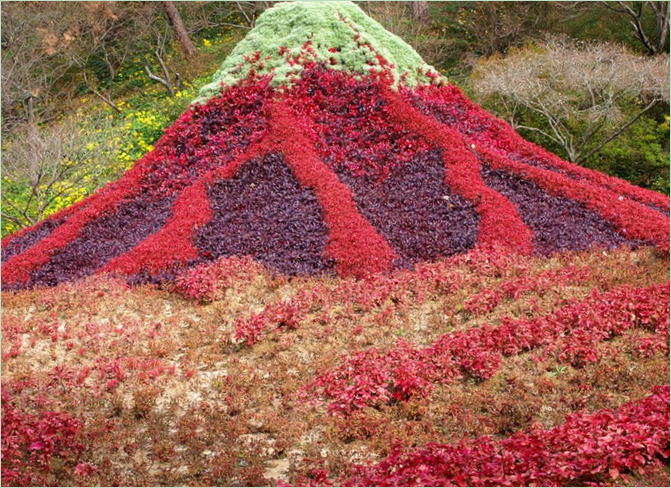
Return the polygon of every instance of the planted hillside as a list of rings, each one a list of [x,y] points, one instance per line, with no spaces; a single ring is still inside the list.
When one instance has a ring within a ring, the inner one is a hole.
[[[348,2],[281,3],[266,11],[189,108],[128,172],[90,197],[2,241],[3,482],[14,485],[184,485],[421,486],[610,485],[669,482],[669,197],[564,161],[520,137],[509,125],[481,109],[428,65],[412,49]]]
[[[411,48],[373,22],[353,5],[296,7],[288,3],[266,13],[245,41],[241,42],[197,100],[145,157],[120,179],[74,208],[4,240],[3,288],[12,289],[55,284],[101,272],[126,276],[133,282],[173,280],[183,270],[222,258],[249,255],[278,272],[294,274],[338,273],[343,276],[362,276],[474,249],[499,248],[504,252],[550,254],[567,250],[652,245],[668,253],[668,198],[566,162],[521,139],[508,125],[478,108],[419,58]],[[295,213],[309,193],[313,202],[309,214]],[[213,244],[219,234],[238,242]],[[305,241],[303,234],[320,233]]]

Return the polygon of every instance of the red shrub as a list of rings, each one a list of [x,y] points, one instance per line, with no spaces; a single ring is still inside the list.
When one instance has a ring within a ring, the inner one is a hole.
[[[651,396],[640,401],[627,404],[614,412],[603,410],[591,414],[580,413],[569,416],[564,424],[550,430],[536,430],[529,433],[520,433],[502,440],[495,440],[490,437],[481,437],[451,445],[429,444],[423,447],[405,450],[398,446],[391,455],[377,464],[357,467],[353,478],[339,481],[349,486],[562,486],[575,483],[582,485],[611,481],[620,477],[621,473],[636,470],[642,472],[646,467],[659,465],[659,459],[669,459],[669,386],[654,388]]]
[[[256,276],[263,274],[265,270],[262,265],[247,256],[239,257],[234,257],[228,258],[222,258],[210,263],[204,263],[181,273],[175,280],[175,289],[187,297],[201,301],[214,301],[224,297],[227,288],[252,282]]]
[[[71,475],[84,449],[80,435],[82,431],[82,422],[66,413],[46,410],[41,411],[35,414],[27,412],[15,405],[11,394],[6,391],[3,384],[2,391],[2,459],[1,468],[3,485],[27,486],[40,484],[50,486],[61,474]]]
[[[347,414],[366,405],[376,405],[388,402],[392,395],[399,401],[416,395],[426,396],[432,388],[432,383],[448,383],[465,374],[485,381],[496,373],[503,357],[542,347],[541,356],[555,355],[560,361],[569,362],[577,367],[598,360],[598,346],[601,341],[635,328],[654,332],[668,342],[669,326],[669,287],[664,284],[645,288],[622,287],[608,292],[593,292],[585,301],[571,304],[555,312],[539,318],[519,320],[504,319],[503,324],[497,327],[486,326],[443,335],[430,346],[420,349],[400,341],[396,348],[384,353],[374,349],[365,350],[347,358],[337,367],[321,373],[308,389],[314,388],[331,401],[329,408],[332,412]],[[649,348],[660,348],[658,344],[651,342]]]

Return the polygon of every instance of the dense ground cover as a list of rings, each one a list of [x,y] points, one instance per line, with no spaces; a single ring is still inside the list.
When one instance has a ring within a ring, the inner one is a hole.
[[[330,276],[287,279],[248,259],[229,258],[191,269],[172,291],[146,286],[128,287],[125,282],[98,276],[52,288],[3,293],[2,356],[3,423],[2,427],[3,483],[62,485],[263,485],[276,482],[295,484],[510,485],[668,485],[669,278],[668,260],[649,248],[570,253],[561,256],[520,258],[469,253],[366,280]]]
[[[337,4],[327,4],[329,24],[339,35],[245,54],[243,64],[225,64],[218,78],[238,73],[237,83],[191,107],[124,177],[40,224],[2,240],[2,469],[3,483],[17,485],[264,485],[268,483],[310,485],[577,485],[668,484],[669,436],[669,198],[566,162],[519,137],[510,126],[488,114],[399,46],[404,62],[394,65],[376,50],[378,37],[365,35],[350,6],[338,15]],[[345,35],[348,52],[331,62],[324,53],[337,54],[339,46],[321,45]],[[281,84],[273,74],[282,61],[292,68]]]

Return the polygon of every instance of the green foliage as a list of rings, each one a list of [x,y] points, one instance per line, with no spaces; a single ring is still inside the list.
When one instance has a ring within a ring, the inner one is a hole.
[[[51,127],[41,127],[34,131],[17,132],[3,142],[2,201],[2,213],[1,232],[3,237],[31,224],[56,213],[91,194],[103,184],[118,177],[124,169],[117,164],[118,145],[121,139],[118,128],[114,127],[111,114],[90,113],[85,117],[79,111],[74,117],[62,121],[58,129]],[[86,124],[80,125],[76,123],[80,118],[86,120]]]
[[[669,166],[670,162],[668,146],[669,134],[669,117],[666,115],[664,122],[660,123],[651,118],[642,118],[629,129],[620,137],[607,144],[600,152],[588,160],[584,165],[603,172],[626,180],[637,185],[664,193],[669,194]]]
[[[642,54],[649,53],[636,35],[629,16],[609,9],[600,2],[587,2],[569,7],[556,3],[560,6],[555,8],[554,14],[543,30],[556,34],[565,34],[576,39],[591,40],[620,43]],[[643,8],[642,25],[647,34],[655,31],[655,17],[651,8]],[[609,2],[618,8],[615,2]]]
[[[3,176],[1,184],[3,194],[5,194],[8,199],[19,204],[22,202],[26,201],[29,195],[29,188],[23,181],[19,181]],[[22,226],[7,218],[3,215],[0,230],[3,238],[21,229]],[[17,212],[12,209],[7,208],[7,204],[3,204],[3,214],[5,213],[20,218]]]
[[[153,149],[153,145],[163,134],[166,128],[172,124],[186,108],[197,92],[191,84],[189,87],[177,92],[174,98],[157,92],[158,89],[148,90],[130,99],[128,103],[121,103],[122,107],[127,107],[120,116],[119,122],[122,126],[125,137],[119,148],[118,158],[127,170],[135,161]]]
[[[76,166],[63,181],[57,183],[45,193],[44,198],[48,200],[54,195],[68,188],[61,196],[55,197],[41,216],[45,218],[92,194],[98,187],[116,179],[146,153],[153,149],[153,145],[163,134],[164,130],[172,124],[186,108],[198,91],[190,84],[173,98],[167,96],[158,86],[148,89],[126,101],[118,102],[122,111],[119,115],[105,108],[106,115],[101,115],[95,106],[78,110],[72,117],[78,125],[77,143],[71,148],[68,161],[75,160]],[[36,201],[31,201],[32,187],[27,174],[12,176],[2,175],[2,191],[4,199],[20,209],[27,208],[27,214],[33,222],[39,216]],[[31,223],[9,205],[3,204],[3,213],[20,221],[21,225],[4,215],[1,224],[2,238]],[[8,140],[2,148],[11,150],[12,140]],[[201,79],[194,82],[196,86],[205,81]]]
[[[261,73],[274,73],[272,84],[279,85],[288,83],[291,77],[303,70],[300,65],[292,65],[285,60],[286,53],[292,56],[301,54],[306,42],[310,41],[316,56],[314,60],[325,63],[335,69],[343,69],[364,75],[370,69],[380,69],[374,53],[379,54],[395,66],[393,73],[396,80],[405,74],[407,84],[411,86],[430,80],[417,72],[434,71],[411,47],[398,37],[385,30],[380,24],[369,17],[357,6],[349,2],[307,2],[303,3],[282,3],[266,11],[259,17],[255,27],[236,47],[215,75],[212,82],[201,89],[199,101],[203,100],[220,93],[221,84],[231,85],[246,77],[252,69]],[[249,59],[249,54],[259,53],[260,66]],[[289,50],[283,54],[284,48]]]

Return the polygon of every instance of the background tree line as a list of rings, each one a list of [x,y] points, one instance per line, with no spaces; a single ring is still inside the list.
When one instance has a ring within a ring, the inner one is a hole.
[[[117,176],[146,151],[195,96],[195,92],[253,25],[259,14],[274,2],[6,2],[2,2],[2,235],[34,223],[81,198]],[[357,2],[367,13],[415,47],[428,63],[433,64],[477,102],[515,126],[525,136],[568,159],[662,192],[669,192],[669,2]]]

